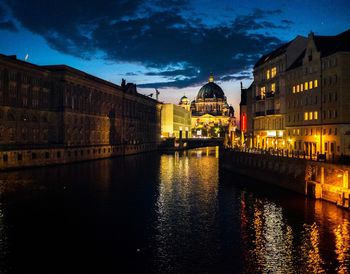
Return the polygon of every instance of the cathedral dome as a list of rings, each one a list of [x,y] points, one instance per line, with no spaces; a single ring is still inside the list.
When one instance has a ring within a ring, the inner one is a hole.
[[[215,99],[219,98],[224,100],[225,98],[225,96],[223,90],[222,91],[221,87],[214,83],[214,79],[212,75],[209,78],[209,82],[202,87],[199,91],[197,95],[197,99]]]

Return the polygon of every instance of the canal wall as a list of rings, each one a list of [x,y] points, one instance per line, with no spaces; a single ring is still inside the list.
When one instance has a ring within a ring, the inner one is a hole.
[[[342,207],[349,208],[349,200],[350,192],[348,178],[350,167],[341,165],[331,164],[287,157],[237,151],[226,149],[221,149],[219,158],[220,168],[236,173],[253,178],[263,183],[264,182],[271,184],[305,195],[318,199],[326,200],[337,204]]]
[[[43,166],[71,163],[92,160],[135,154],[157,150],[157,144],[153,143],[149,143],[147,144],[133,144],[114,146],[107,145],[95,146],[55,147],[53,147],[30,149],[16,149],[0,151],[0,170],[8,170],[28,167]]]

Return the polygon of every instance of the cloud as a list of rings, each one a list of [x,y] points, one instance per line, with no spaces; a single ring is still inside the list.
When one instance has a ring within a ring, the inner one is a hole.
[[[50,46],[56,50],[86,59],[95,58],[97,52],[102,52],[104,59],[114,62],[124,62],[140,64],[149,69],[145,76],[160,76],[164,81],[141,86],[163,87],[167,86],[182,87],[198,84],[207,79],[209,73],[213,72],[220,79],[235,79],[230,77],[248,68],[264,53],[282,43],[280,39],[270,34],[258,32],[268,29],[285,29],[292,23],[285,20],[279,23],[268,21],[270,16],[282,15],[282,10],[267,10],[255,9],[249,14],[237,16],[233,21],[220,25],[207,25],[205,19],[185,15],[182,11],[189,7],[187,0],[163,0],[151,1],[131,0],[116,1],[102,0],[98,2],[81,0],[74,1],[62,0],[43,1],[39,0],[5,0],[15,18],[26,28],[44,37]]]
[[[14,23],[11,21],[2,21],[4,22],[0,22],[0,29],[5,30],[17,32],[18,30]]]

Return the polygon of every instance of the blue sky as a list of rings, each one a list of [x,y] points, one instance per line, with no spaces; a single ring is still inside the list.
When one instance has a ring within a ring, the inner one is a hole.
[[[239,101],[239,84],[241,80],[246,87],[251,81],[251,67],[261,55],[298,35],[306,36],[311,30],[319,35],[335,35],[350,28],[350,6],[348,1],[311,0],[281,1],[248,1],[224,0],[210,1],[164,0],[144,1],[138,0],[128,1],[124,0],[114,1],[102,0],[98,1],[38,0],[1,0],[0,5],[0,54],[16,54],[21,60],[29,53],[29,62],[41,65],[48,64],[66,64],[115,83],[120,83],[122,78],[137,84],[141,93],[154,93],[154,87],[161,91],[160,100],[176,103],[184,93],[191,99],[197,94],[199,87],[205,83],[210,72],[214,73],[216,81],[223,89],[230,103],[237,109]]]

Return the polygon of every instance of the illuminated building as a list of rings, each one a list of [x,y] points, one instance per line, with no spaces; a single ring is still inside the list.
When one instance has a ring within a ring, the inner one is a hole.
[[[286,92],[285,85],[285,72],[294,62],[303,51],[306,44],[306,38],[298,36],[295,39],[285,44],[273,51],[261,57],[255,65],[253,73],[254,75],[254,88],[252,104],[254,111],[252,119],[253,123],[254,146],[265,149],[274,148],[283,148],[285,144],[285,127],[284,123],[285,107],[285,96]]]
[[[234,111],[232,107],[227,104],[227,100],[225,95],[221,87],[214,83],[214,79],[213,75],[210,75],[208,83],[201,87],[197,95],[196,99],[192,101],[190,106],[192,115],[192,129],[193,135],[198,136],[223,137],[226,131],[229,124],[234,122]]]
[[[155,100],[138,93],[134,84],[122,82],[121,86],[106,81],[65,65],[51,66],[39,66],[19,60],[14,56],[0,55],[0,169],[14,167],[70,162],[129,154],[152,150],[156,150],[160,140],[160,104]]]
[[[191,113],[187,110],[182,107],[168,103],[170,104],[163,104],[161,110],[161,133],[162,137],[173,137],[180,138],[181,133],[183,138],[191,138]]]
[[[327,159],[337,158],[343,155],[350,155],[350,77],[350,30],[335,36],[319,36],[312,33],[309,34],[306,48],[289,69],[286,74],[286,128],[288,140],[288,148],[295,151],[304,152],[308,155],[316,156],[319,153],[326,154]]]
[[[190,101],[184,94],[183,98],[182,96],[179,103],[179,107],[180,106],[187,110],[188,111],[190,111],[191,103],[190,105]]]

